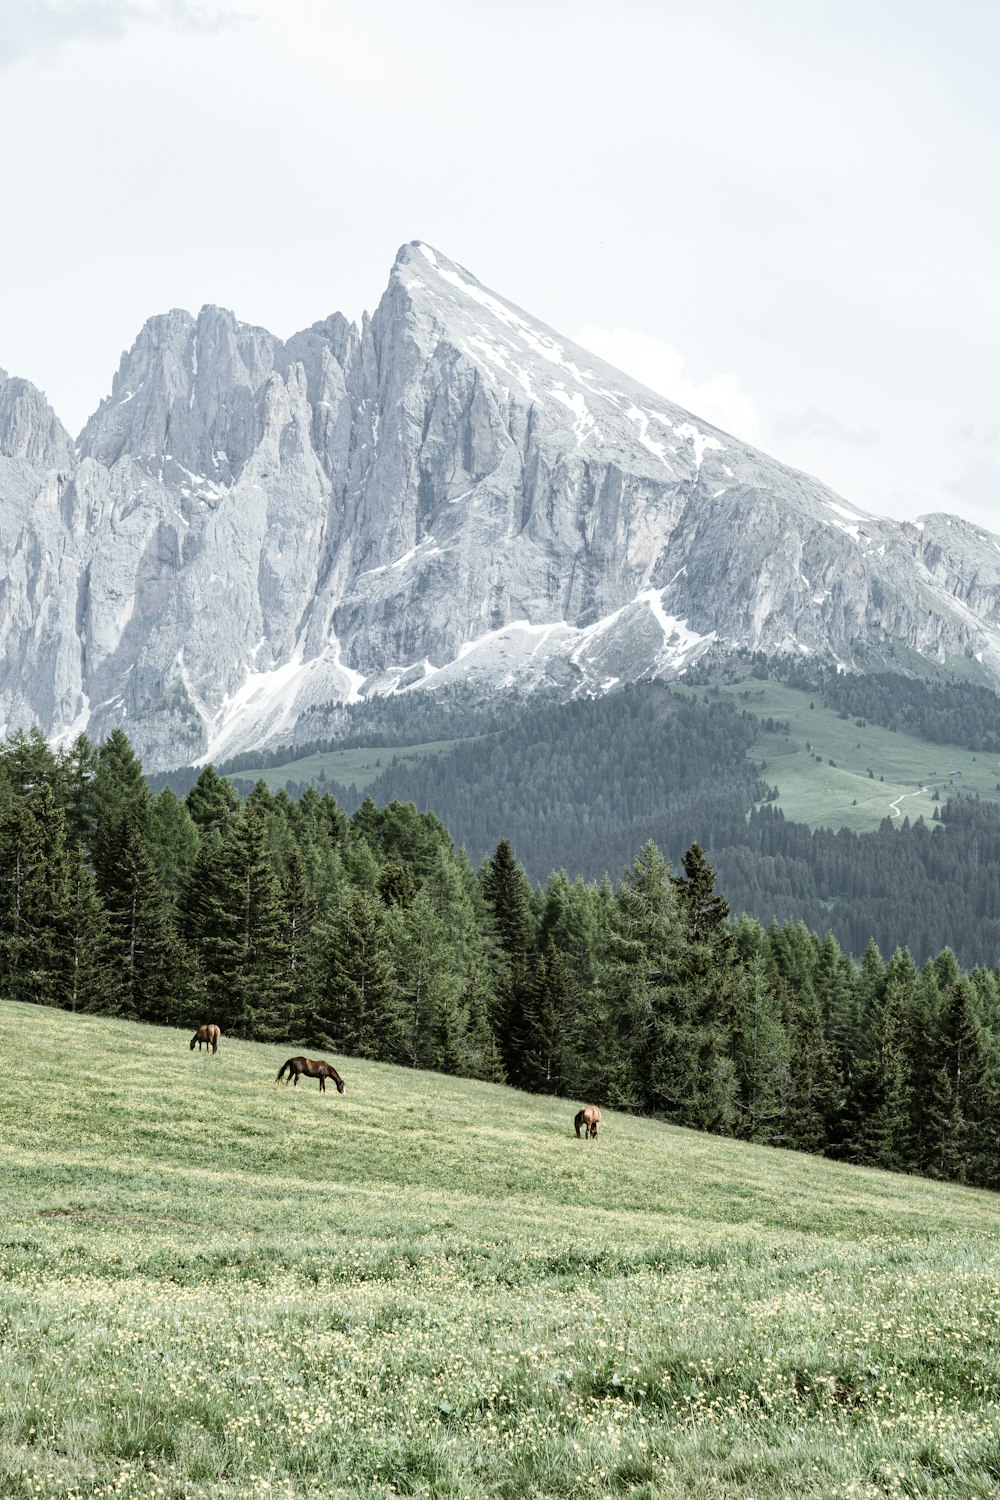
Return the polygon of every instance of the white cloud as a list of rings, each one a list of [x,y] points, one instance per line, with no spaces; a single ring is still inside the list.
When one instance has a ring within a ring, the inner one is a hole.
[[[183,30],[215,31],[244,20],[245,16],[222,9],[208,0],[3,0],[3,27],[0,33],[0,67],[33,61],[50,62],[61,49],[76,41],[112,41],[122,38],[132,25],[166,26]]]
[[[781,437],[800,437],[824,439],[867,447],[875,446],[882,441],[880,432],[872,426],[851,427],[815,407],[811,406],[798,414],[777,413],[773,420],[774,431]]]
[[[574,334],[575,341],[606,361],[697,416],[748,442],[754,442],[760,426],[758,411],[753,401],[740,387],[732,374],[720,373],[700,382],[686,373],[686,358],[666,341],[635,329],[621,328],[608,329],[588,324]]]

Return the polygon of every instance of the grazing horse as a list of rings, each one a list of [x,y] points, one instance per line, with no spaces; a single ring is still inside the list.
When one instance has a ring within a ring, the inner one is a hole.
[[[335,1083],[339,1093],[343,1094],[345,1090],[344,1082],[337,1070],[325,1061],[308,1059],[303,1056],[296,1056],[287,1060],[278,1071],[276,1082],[281,1080],[287,1071],[286,1086],[290,1080],[296,1087],[300,1076],[319,1078],[320,1092],[325,1092],[325,1083],[328,1078]]]
[[[214,1024],[202,1024],[190,1042],[190,1050],[194,1050],[196,1043],[200,1052],[203,1044],[210,1046],[213,1054],[217,1053],[221,1032],[219,1026]]]
[[[591,1105],[581,1109],[575,1116],[575,1129],[577,1138],[581,1137],[581,1126],[584,1126],[584,1136],[589,1139],[597,1137],[602,1118],[600,1107]]]

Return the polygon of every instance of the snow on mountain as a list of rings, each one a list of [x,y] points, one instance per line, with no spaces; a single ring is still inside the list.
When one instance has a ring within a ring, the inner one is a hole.
[[[547,328],[425,244],[402,247],[376,313],[357,327],[336,314],[284,342],[216,307],[152,317],[122,360],[110,394],[84,428],[75,451],[44,398],[27,383],[0,374],[0,729],[37,722],[55,739],[124,725],[151,768],[202,760],[320,732],[334,704],[463,684],[486,696],[503,687],[565,696],[602,691],[645,675],[678,675],[705,652],[745,648],[806,653],[852,666],[861,647],[893,639],[936,659],[966,653],[1000,678],[1000,540],[953,518],[932,516],[913,526],[881,520],[656,395]]]

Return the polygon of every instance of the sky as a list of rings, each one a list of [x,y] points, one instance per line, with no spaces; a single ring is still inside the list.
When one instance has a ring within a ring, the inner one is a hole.
[[[108,392],[120,356],[152,313],[216,302],[284,337],[338,309],[354,319],[378,302],[398,245],[418,237],[469,269],[486,285],[699,415],[822,479],[858,507],[903,518],[946,509],[1000,532],[1000,89],[1000,5],[988,0],[626,0],[505,0],[503,7],[435,0],[0,0],[0,124],[4,147],[5,231],[0,237],[0,366],[40,385],[73,433]]]

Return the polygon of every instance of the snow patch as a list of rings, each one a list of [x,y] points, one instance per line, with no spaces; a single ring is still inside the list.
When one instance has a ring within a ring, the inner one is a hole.
[[[587,405],[586,400],[582,392],[574,392],[571,396],[563,389],[553,388],[551,393],[553,397],[571,410],[576,418],[574,430],[578,447],[582,444],[594,429],[595,421]]]
[[[836,527],[856,541],[860,541],[860,529],[858,524],[845,524],[843,520],[831,519],[830,524]],[[831,501],[824,501],[823,503],[830,509],[855,522],[861,519],[854,513]]]
[[[667,614],[663,608],[662,597],[664,590],[650,589],[637,594],[635,602],[647,604],[663,631],[665,644],[671,647],[672,654],[678,657],[687,655],[697,646],[715,640],[717,634],[713,631],[705,637],[689,629],[686,621]]]
[[[827,500],[822,502],[841,516],[849,521],[857,521],[865,519],[859,513],[844,506],[836,502]]]
[[[341,644],[335,632],[331,626],[330,637],[333,664],[346,676],[348,683],[348,695],[344,701],[349,704],[361,702],[361,690],[366,680],[365,675],[358,672],[343,662]]]
[[[81,706],[71,723],[55,735],[51,742],[54,749],[66,746],[72,743],[78,735],[85,733],[91,718],[91,706],[89,697],[85,692],[81,692]]]
[[[625,416],[638,426],[638,441],[665,466],[672,469],[670,462],[667,457],[667,447],[662,443],[657,442],[649,437],[649,427],[650,415],[632,403],[624,412]]]
[[[455,661],[462,660],[485,645],[498,641],[509,633],[521,633],[544,636],[559,628],[569,629],[568,622],[564,621],[541,624],[533,624],[527,620],[517,620],[509,623],[495,630],[487,632],[475,639],[462,644],[459,648]]]
[[[687,422],[677,425],[674,429],[677,435],[690,440],[694,450],[696,467],[700,470],[705,451],[710,450],[725,451],[724,446],[720,441],[702,432],[692,423]]]

